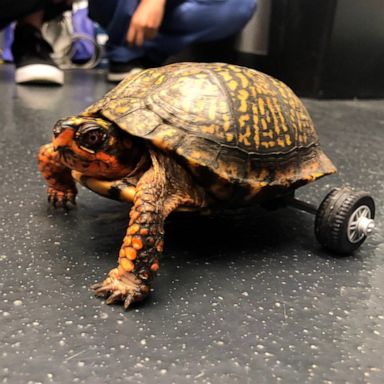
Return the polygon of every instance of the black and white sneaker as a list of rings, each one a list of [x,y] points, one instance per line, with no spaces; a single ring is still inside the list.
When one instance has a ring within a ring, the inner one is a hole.
[[[107,74],[107,81],[116,83],[122,81],[125,77],[129,75],[133,75],[141,72],[146,69],[159,66],[152,62],[147,59],[142,58],[138,58],[128,62],[120,62],[110,61],[109,66],[109,70]]]
[[[51,58],[52,48],[43,38],[40,31],[32,26],[24,24],[16,27],[14,33],[14,40],[12,46],[12,52],[16,68],[15,75],[15,80],[17,84],[29,83],[62,85],[64,82],[64,73],[54,62]]]

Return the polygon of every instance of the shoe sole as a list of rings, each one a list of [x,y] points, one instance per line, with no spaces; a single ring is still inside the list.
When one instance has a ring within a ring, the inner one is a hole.
[[[64,85],[64,72],[60,69],[51,65],[43,64],[32,64],[23,67],[17,68],[15,72],[15,80],[17,84],[30,83],[40,83],[49,84]]]
[[[128,76],[134,75],[139,73],[143,71],[145,69],[141,68],[134,68],[128,72],[124,73],[120,73],[108,72],[107,76],[107,80],[110,82],[116,83],[121,81],[125,79]]]

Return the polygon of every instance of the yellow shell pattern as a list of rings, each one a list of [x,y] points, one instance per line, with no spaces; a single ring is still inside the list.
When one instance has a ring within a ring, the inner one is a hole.
[[[186,160],[188,165],[197,176],[201,176],[205,168],[216,177],[209,186],[214,193],[226,198],[224,185],[235,184],[248,188],[250,198],[266,186],[288,187],[307,183],[325,175],[335,172],[334,166],[321,150],[311,118],[302,103],[285,84],[263,73],[247,68],[221,63],[179,63],[145,71],[127,78],[98,102],[88,108],[83,114],[90,115],[100,114],[114,122],[130,134],[149,140],[160,149],[174,152]]]

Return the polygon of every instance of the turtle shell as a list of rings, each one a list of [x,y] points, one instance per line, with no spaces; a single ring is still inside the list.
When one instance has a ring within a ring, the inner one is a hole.
[[[224,199],[229,198],[235,185],[247,190],[247,199],[251,198],[267,187],[294,188],[336,171],[335,167],[319,147],[319,141],[312,121],[303,104],[285,84],[267,75],[252,69],[221,63],[177,63],[158,68],[146,70],[136,75],[129,76],[103,98],[88,108],[83,115],[102,115],[130,134],[151,141],[155,147],[170,152],[183,161],[192,171],[200,184],[208,188],[218,197]]]

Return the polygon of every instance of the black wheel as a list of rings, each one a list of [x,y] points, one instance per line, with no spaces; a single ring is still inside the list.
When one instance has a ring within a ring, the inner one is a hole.
[[[316,214],[315,225],[315,233],[318,240],[322,246],[334,252],[343,254],[350,253],[360,247],[374,227],[375,206],[373,198],[367,193],[362,191],[358,192],[353,191],[349,188],[346,187],[338,189],[333,189],[323,200]]]

